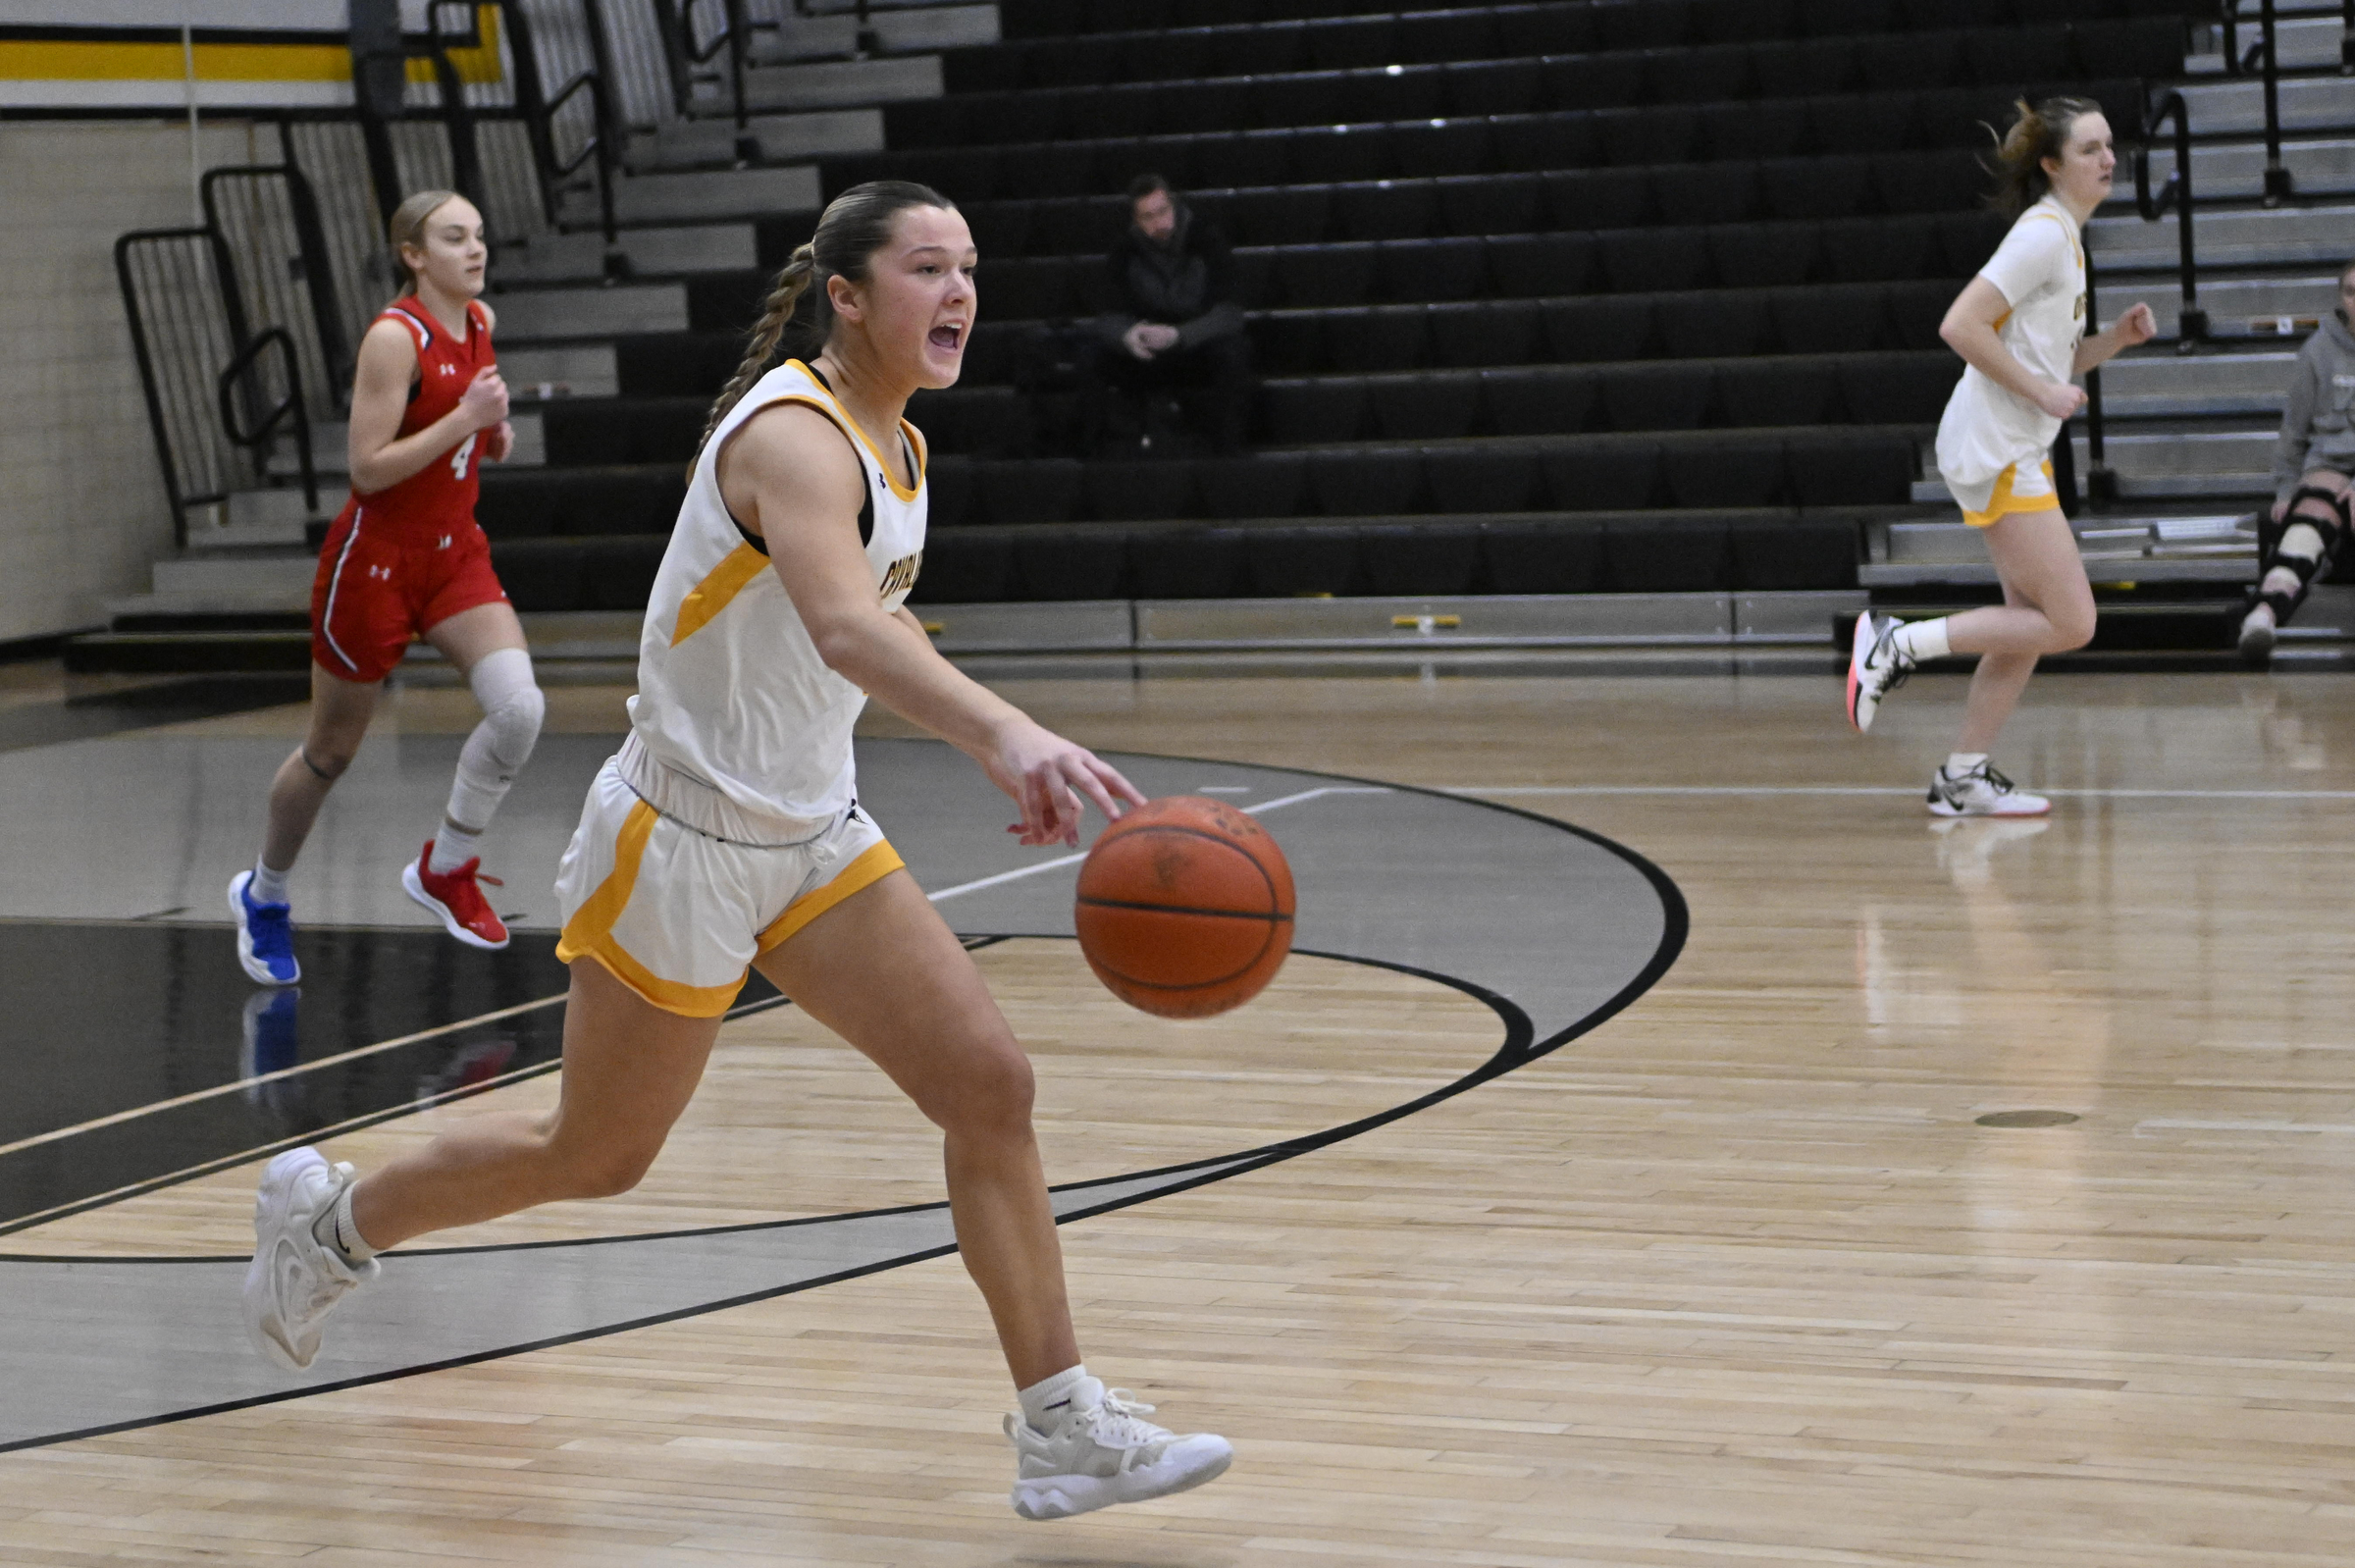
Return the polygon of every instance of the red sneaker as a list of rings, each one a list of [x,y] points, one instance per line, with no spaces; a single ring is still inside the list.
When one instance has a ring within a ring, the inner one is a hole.
[[[482,897],[477,882],[501,885],[497,878],[478,875],[479,858],[471,859],[445,874],[429,869],[434,841],[427,840],[418,860],[404,866],[401,881],[412,900],[439,916],[451,936],[475,948],[496,951],[508,946],[509,932]]]

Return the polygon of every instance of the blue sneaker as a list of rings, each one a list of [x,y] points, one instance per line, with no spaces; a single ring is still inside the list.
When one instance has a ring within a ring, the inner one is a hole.
[[[240,966],[253,980],[264,985],[283,986],[295,984],[301,974],[291,947],[290,905],[283,903],[267,904],[251,900],[247,890],[253,874],[250,868],[239,872],[229,885],[226,895],[237,928],[237,949]]]

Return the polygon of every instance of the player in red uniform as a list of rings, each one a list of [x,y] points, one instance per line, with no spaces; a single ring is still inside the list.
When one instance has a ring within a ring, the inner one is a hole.
[[[349,764],[368,727],[381,683],[415,637],[423,637],[464,673],[485,715],[464,745],[443,822],[402,875],[409,896],[439,916],[453,937],[478,948],[502,949],[508,933],[480,894],[476,843],[536,743],[544,711],[521,625],[492,568],[488,543],[473,515],[481,462],[504,459],[514,439],[490,339],[496,318],[480,300],[487,255],[481,215],[467,199],[444,190],[407,197],[390,223],[390,239],[408,286],[369,328],[359,351],[348,431],[352,497],[331,529],[322,552],[312,598],[312,705],[308,736],[279,769],[270,791],[268,830],[259,859],[228,886],[242,967],[257,982],[284,985],[297,981],[286,879],[331,787]]]

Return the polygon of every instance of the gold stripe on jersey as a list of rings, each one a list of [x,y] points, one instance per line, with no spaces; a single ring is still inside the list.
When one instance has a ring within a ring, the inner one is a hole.
[[[768,557],[748,544],[739,544],[682,600],[670,646],[676,647],[712,620],[768,566]]]
[[[763,955],[780,946],[827,911],[902,867],[905,862],[887,841],[873,845],[851,862],[826,884],[793,901],[778,918],[760,933],[756,946]]]
[[[810,394],[796,394],[771,400],[809,403],[831,417],[872,456],[885,482],[900,500],[909,501],[916,499],[923,486],[924,446],[920,433],[903,417],[899,429],[910,441],[911,449],[916,454],[917,469],[915,488],[902,487],[891,464],[837,401],[831,406]],[[793,358],[788,365],[801,371],[822,387],[823,381],[802,361]]]

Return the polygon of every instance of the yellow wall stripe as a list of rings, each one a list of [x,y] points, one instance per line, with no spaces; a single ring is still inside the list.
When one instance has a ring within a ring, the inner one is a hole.
[[[670,646],[676,647],[722,612],[734,598],[759,577],[768,564],[768,557],[748,544],[739,544],[682,600]]]
[[[0,40],[0,80],[183,80],[188,65],[179,42],[82,40]],[[197,43],[193,47],[195,75],[200,81],[350,81],[352,73],[349,51],[340,45],[317,43]],[[464,82],[485,83],[502,80],[496,7],[482,7],[484,48],[449,50],[452,64]],[[406,68],[409,80],[428,83],[436,79],[431,62],[412,59]]]

